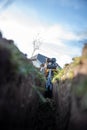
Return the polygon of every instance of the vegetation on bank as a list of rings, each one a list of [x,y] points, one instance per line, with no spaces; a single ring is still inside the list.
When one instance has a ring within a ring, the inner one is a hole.
[[[32,75],[32,77],[35,81],[35,79],[40,79],[41,83],[43,84],[45,80],[44,78],[39,72],[33,65],[29,59],[27,58],[26,54],[23,54],[17,47],[12,40],[8,40],[4,38],[1,38],[0,41],[0,50],[3,50],[4,52],[4,50],[9,52],[10,54],[9,60],[10,64],[12,64],[14,70],[12,70],[16,72],[15,73],[21,74],[25,76]]]
[[[73,79],[75,75],[74,74],[74,69],[78,66],[82,64],[87,61],[87,54],[86,50],[87,46],[86,43],[82,51],[82,56],[80,56],[72,58],[72,62],[69,64],[65,64],[65,66],[61,69],[59,69],[55,76],[54,75],[53,82],[55,82],[55,80],[59,80],[57,81],[62,80],[60,81],[68,79]],[[84,51],[85,51],[85,52],[84,53]]]

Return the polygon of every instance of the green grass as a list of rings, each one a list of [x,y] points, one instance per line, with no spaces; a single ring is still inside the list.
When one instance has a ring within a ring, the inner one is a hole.
[[[17,48],[15,44],[8,44],[8,40],[6,41],[7,40],[3,41],[4,40],[0,41],[0,48],[2,48],[4,50],[8,50],[10,53],[11,54],[10,58],[10,62],[12,65],[14,70],[12,70],[19,74],[21,74],[25,76],[31,75],[33,79],[38,78],[42,83],[46,81],[45,80],[44,78],[39,72],[33,65],[25,55]]]
[[[81,57],[76,57],[72,59],[73,61],[69,64],[65,64],[64,68],[58,71],[58,74],[57,72],[53,79],[53,82],[55,82],[55,80],[60,80],[71,79],[69,80],[73,79],[74,75],[73,69],[81,63]]]

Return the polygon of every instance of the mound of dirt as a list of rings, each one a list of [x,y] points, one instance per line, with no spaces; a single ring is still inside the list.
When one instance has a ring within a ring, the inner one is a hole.
[[[70,64],[66,64],[68,65],[64,67],[55,79],[56,79],[54,84],[54,88],[53,92],[55,101],[56,101],[57,109],[57,118],[58,125],[60,130],[87,130],[87,45],[86,43],[82,51],[82,55],[83,56],[74,58],[72,63]]]

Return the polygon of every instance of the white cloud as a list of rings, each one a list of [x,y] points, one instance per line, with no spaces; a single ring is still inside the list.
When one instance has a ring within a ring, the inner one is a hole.
[[[41,48],[40,48],[39,52],[50,57],[56,57],[59,64],[59,65],[63,66],[64,64],[72,60],[71,54],[75,54],[75,50],[68,50],[72,48],[66,45],[62,42],[62,39],[69,40],[79,40],[80,38],[80,36],[76,36],[74,33],[67,31],[68,30],[62,27],[62,26],[58,24],[54,25],[47,25],[42,22],[39,19],[38,21],[38,16],[37,12],[33,12],[33,16],[27,16],[20,11],[21,10],[16,9],[16,11],[13,11],[9,9],[2,13],[0,17],[0,27],[2,31],[7,38],[10,38],[14,40],[21,51],[28,54],[29,56],[30,57],[32,53],[33,47],[32,43],[33,41],[36,37],[39,32],[39,39],[41,40],[42,44]],[[32,11],[31,9],[31,13],[32,15]],[[34,16],[35,14],[35,18]],[[77,50],[76,51],[77,53]]]

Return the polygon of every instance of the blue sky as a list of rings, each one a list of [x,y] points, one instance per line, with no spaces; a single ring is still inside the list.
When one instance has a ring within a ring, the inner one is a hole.
[[[18,46],[21,51],[28,54],[28,57],[32,57],[31,56],[33,50],[33,46],[32,42],[36,39],[41,43],[40,49],[35,52],[35,54],[37,53],[41,53],[49,57],[55,57],[57,58],[57,62],[63,67],[65,63],[67,63],[71,62],[72,58],[73,57],[81,55],[81,52],[84,42],[87,38],[87,7],[86,9],[87,1],[85,0],[36,0],[0,0],[0,28],[2,31],[4,36],[8,38],[10,38],[14,40],[16,45]]]

